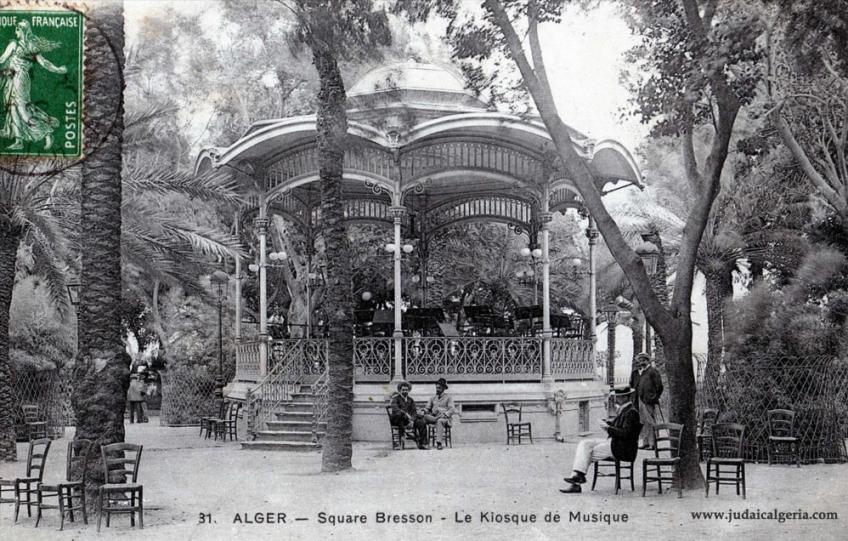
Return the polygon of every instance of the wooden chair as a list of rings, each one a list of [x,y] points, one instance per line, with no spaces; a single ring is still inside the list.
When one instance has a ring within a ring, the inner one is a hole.
[[[392,444],[394,449],[405,449],[405,441],[408,439],[418,442],[416,436],[414,429],[398,426],[391,423],[391,406],[385,406],[386,412],[389,419],[392,436]],[[447,441],[449,432],[446,431],[446,441]]]
[[[507,446],[513,443],[517,440],[520,446],[523,437],[529,437],[531,445],[533,443],[531,422],[527,421],[522,421],[522,404],[505,404],[501,403],[506,424],[507,438]],[[510,415],[513,415],[513,421],[510,421]],[[517,421],[515,421],[515,415],[517,415]]]
[[[26,465],[25,477],[10,479],[0,479],[0,503],[15,503],[15,523],[18,519],[20,506],[25,505],[27,509],[27,516],[32,517],[31,508],[37,506],[37,500],[32,500],[32,495],[37,494],[37,488],[43,479],[44,468],[51,442],[47,437],[29,441]],[[13,495],[13,497],[4,496],[4,493]],[[22,499],[25,494],[26,500]]]
[[[217,440],[219,434],[224,442],[229,435],[230,441],[237,440],[237,426],[238,420],[243,404],[239,401],[230,401],[225,418],[219,419],[211,419],[212,429],[215,435],[213,439]]]
[[[434,448],[436,444],[435,424],[428,424],[428,437],[430,444],[430,446]],[[451,431],[451,425],[445,425],[445,429],[444,442],[445,447],[452,448]]]
[[[742,453],[745,429],[744,424],[718,423],[712,427],[712,456],[707,459],[707,474],[705,484],[705,498],[709,495],[710,484],[715,482],[717,495],[721,484],[735,485],[737,495],[742,494],[743,499],[746,499],[745,465]],[[722,471],[722,467],[730,468]]]
[[[699,461],[703,461],[711,455],[712,447],[712,427],[717,422],[719,414],[719,410],[707,408],[701,411],[699,427],[696,436],[696,440],[699,452]]]
[[[106,526],[110,527],[110,514],[129,514],[131,526],[135,528],[135,514],[138,513],[139,527],[143,530],[143,485],[137,482],[138,470],[143,446],[129,443],[116,443],[101,446],[101,451],[104,467],[104,478],[107,482],[99,487],[97,507],[98,516],[97,521],[97,531],[100,531],[102,514],[106,512]]]
[[[211,425],[210,421],[216,419],[224,419],[227,405],[227,401],[221,399],[218,403],[218,408],[217,415],[209,416],[205,416],[200,418],[200,430],[199,435],[203,436],[204,429],[206,432],[206,436],[207,440],[211,431]]]
[[[796,466],[800,468],[800,450],[797,439],[793,434],[795,415],[794,411],[782,409],[776,409],[767,411],[768,419],[768,428],[769,432],[767,449],[768,457],[768,464],[772,465],[772,454],[777,455],[784,454],[788,456],[790,461],[795,457]],[[783,453],[783,450],[788,447],[788,451]]]
[[[615,477],[615,494],[618,494],[621,487],[621,480],[630,480],[631,491],[635,491],[633,471],[634,462],[619,461],[613,457],[594,462],[593,480],[591,490],[594,491],[597,481],[599,477]],[[609,468],[614,468],[614,471],[608,472]]]
[[[60,513],[60,532],[64,526],[65,515],[68,514],[71,522],[75,522],[74,511],[82,511],[83,523],[87,525],[86,494],[85,486],[90,455],[94,445],[91,440],[79,439],[68,443],[65,481],[54,485],[39,484],[37,490],[37,517],[35,526],[38,527],[44,509],[58,509]],[[56,496],[57,504],[49,504],[44,502],[45,498],[51,498]],[[73,503],[76,498],[76,505]]]
[[[684,428],[682,424],[665,423],[655,425],[655,456],[643,459],[642,479],[643,485],[642,497],[645,496],[647,484],[654,481],[658,483],[658,493],[662,494],[663,483],[667,482],[671,487],[677,480],[678,498],[682,497],[682,484],[679,480],[678,473],[680,460],[679,451]]]
[[[38,405],[29,404],[25,404],[21,406],[24,418],[24,422],[27,428],[27,436],[29,441],[35,439],[48,438],[47,423],[42,416]]]

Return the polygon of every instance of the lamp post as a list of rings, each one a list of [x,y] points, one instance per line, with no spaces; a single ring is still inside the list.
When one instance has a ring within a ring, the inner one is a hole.
[[[612,416],[612,404],[615,381],[614,377],[615,363],[615,319],[619,308],[613,303],[609,303],[600,310],[605,314],[607,323],[608,343],[607,370],[607,382],[610,392],[610,400],[608,403],[608,411]]]
[[[542,254],[542,250],[539,248],[524,247],[519,252],[522,258],[529,261],[530,268],[515,272],[516,277],[522,285],[528,285],[532,282],[534,297],[534,305],[538,304],[538,278],[539,272],[538,267],[541,263]]]
[[[80,302],[79,297],[80,289],[81,285],[78,283],[68,283],[66,287],[70,301],[73,306],[78,306]]]
[[[218,374],[216,380],[215,396],[219,399],[223,399],[223,389],[224,385],[223,378],[223,353],[222,330],[222,317],[223,301],[226,297],[229,276],[221,270],[217,270],[210,276],[210,282],[214,285],[218,303]]]

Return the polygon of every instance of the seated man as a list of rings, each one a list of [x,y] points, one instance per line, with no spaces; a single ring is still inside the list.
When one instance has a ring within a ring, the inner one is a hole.
[[[390,406],[390,423],[401,428],[402,433],[408,429],[413,427],[415,433],[418,449],[426,449],[427,435],[426,422],[422,416],[417,411],[414,400],[409,395],[412,386],[406,381],[400,381],[397,386],[397,392],[392,398]],[[395,450],[399,445],[395,444]]]
[[[611,424],[601,420],[601,428],[607,431],[609,438],[605,439],[588,439],[580,441],[575,455],[572,476],[564,479],[569,485],[565,488],[559,490],[564,493],[581,493],[580,485],[586,482],[586,474],[591,463],[601,460],[613,458],[622,461],[634,461],[638,451],[638,439],[641,428],[639,414],[631,400],[632,389],[627,386],[620,389],[615,389],[614,396],[618,413]]]
[[[444,378],[440,378],[436,384],[436,395],[430,398],[424,412],[424,420],[429,424],[436,424],[435,431],[436,446],[438,450],[442,450],[444,446],[445,426],[451,426],[451,417],[456,411],[453,399],[449,394],[445,393],[448,386]]]

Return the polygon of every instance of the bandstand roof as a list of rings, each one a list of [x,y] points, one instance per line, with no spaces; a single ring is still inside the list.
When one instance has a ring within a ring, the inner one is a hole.
[[[392,204],[409,204],[411,194],[435,218],[484,217],[528,227],[538,212],[540,200],[548,193],[552,212],[577,205],[574,186],[558,172],[553,143],[541,121],[490,110],[465,87],[461,76],[448,69],[430,64],[406,62],[373,69],[348,89],[349,148],[346,153],[343,190],[349,219],[389,221],[387,210]],[[294,217],[299,206],[301,219],[316,208],[318,169],[315,115],[265,120],[254,123],[241,138],[228,147],[205,149],[197,159],[196,171],[227,166],[238,172],[239,181],[261,187],[269,199],[275,199],[283,208],[277,209]],[[595,175],[600,189],[609,183],[626,182],[641,186],[641,177],[633,158],[624,147],[610,138],[596,141],[572,129],[572,137],[577,153],[585,159]]]

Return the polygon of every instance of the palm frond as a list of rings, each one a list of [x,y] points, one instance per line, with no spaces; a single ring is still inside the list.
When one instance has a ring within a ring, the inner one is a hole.
[[[48,286],[49,297],[52,305],[56,308],[61,318],[67,317],[70,309],[70,305],[66,285],[66,267],[57,256],[54,245],[52,245],[41,229],[32,229],[29,233],[32,239],[32,252],[34,265],[44,277]]]
[[[132,164],[126,168],[123,178],[124,188],[131,193],[150,193],[162,195],[180,194],[192,199],[197,199],[209,202],[220,202],[230,204],[239,204],[244,202],[242,197],[237,190],[237,184],[228,173],[220,171],[214,171],[197,175],[182,171],[176,171],[172,166],[159,166],[151,170],[141,164]]]

